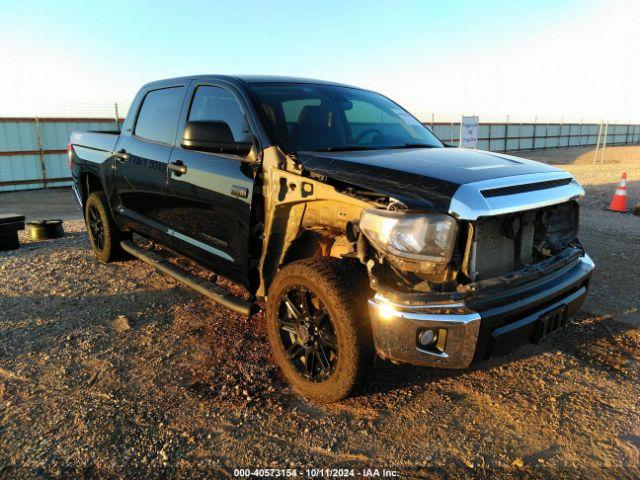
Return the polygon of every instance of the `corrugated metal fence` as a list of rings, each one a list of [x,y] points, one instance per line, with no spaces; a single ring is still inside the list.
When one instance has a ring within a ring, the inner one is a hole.
[[[107,118],[0,118],[0,191],[22,190],[64,186],[70,185],[70,181],[65,150],[72,130],[115,130],[116,120]],[[480,123],[478,149],[497,151],[512,151],[573,146],[578,147],[596,145],[601,125],[592,123]],[[640,143],[640,125],[628,124],[609,124],[605,141],[608,145]],[[445,142],[457,145],[459,141],[459,123],[425,122],[426,126]],[[605,130],[602,126],[601,137],[603,142]]]
[[[0,192],[5,191],[33,189],[64,186],[70,185],[70,175],[67,163],[66,149],[71,131],[76,130],[116,130],[116,123],[114,119],[102,118],[0,118]]]
[[[502,152],[510,151],[566,147],[595,146],[600,132],[603,143],[606,130],[606,145],[614,145],[640,143],[640,125],[628,124],[615,124],[603,125],[591,123],[506,123],[480,123],[478,134],[478,149]],[[454,145],[459,145],[459,123],[424,122],[442,141]]]

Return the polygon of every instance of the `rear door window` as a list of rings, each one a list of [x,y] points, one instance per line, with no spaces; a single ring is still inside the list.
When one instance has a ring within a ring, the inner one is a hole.
[[[168,144],[174,144],[176,126],[180,109],[185,91],[185,87],[173,87],[151,91],[147,93],[142,104],[137,120],[134,134],[141,138],[157,142]]]

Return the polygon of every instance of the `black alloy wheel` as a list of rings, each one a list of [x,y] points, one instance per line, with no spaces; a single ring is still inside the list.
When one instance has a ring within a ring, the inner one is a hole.
[[[127,257],[121,247],[120,242],[131,238],[131,233],[120,231],[113,220],[111,216],[109,208],[105,194],[101,191],[97,191],[89,194],[85,204],[85,220],[91,245],[94,252],[99,261],[106,263]]]
[[[367,300],[370,296],[369,281],[366,270],[359,262],[328,257],[314,257],[291,262],[280,269],[271,282],[266,302],[265,323],[275,362],[286,380],[299,393],[311,400],[322,402],[334,402],[345,398],[353,393],[366,379],[374,356],[374,351],[367,309]]]
[[[97,250],[103,250],[105,242],[104,231],[104,226],[99,212],[95,205],[91,205],[89,211],[89,228],[93,242]]]
[[[334,326],[328,310],[319,297],[305,287],[298,285],[293,285],[281,293],[278,303],[278,318],[279,336],[288,359],[295,368],[306,380],[318,383],[328,380],[333,373],[338,360],[339,350]]]

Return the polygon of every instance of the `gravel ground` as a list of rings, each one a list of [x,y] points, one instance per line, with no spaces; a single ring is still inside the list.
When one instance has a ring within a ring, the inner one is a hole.
[[[82,221],[65,221],[66,236],[61,239],[24,244],[19,251],[0,254],[0,478],[228,478],[239,467],[311,467],[392,468],[404,478],[556,478],[593,477],[638,478],[640,474],[640,346],[638,285],[640,278],[640,218],[605,212],[601,206],[609,201],[623,166],[638,179],[637,163],[625,161],[593,170],[577,162],[563,164],[584,182],[590,197],[584,202],[581,238],[598,266],[590,298],[566,331],[541,346],[530,345],[462,372],[394,365],[380,360],[361,394],[334,405],[319,405],[301,399],[287,388],[272,363],[261,314],[250,320],[221,308],[194,294],[137,260],[101,265],[92,257]]]
[[[32,190],[28,190],[16,192],[0,192],[0,214],[7,213],[19,213],[26,214],[26,221],[32,221],[46,219],[52,219],[73,220],[82,218],[82,214],[79,208],[74,194],[71,188],[49,188],[51,189]]]

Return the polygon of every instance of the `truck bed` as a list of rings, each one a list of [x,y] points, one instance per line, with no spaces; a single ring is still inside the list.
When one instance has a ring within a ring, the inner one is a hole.
[[[70,137],[71,144],[75,147],[81,147],[110,152],[114,151],[119,137],[120,131],[73,131]]]

